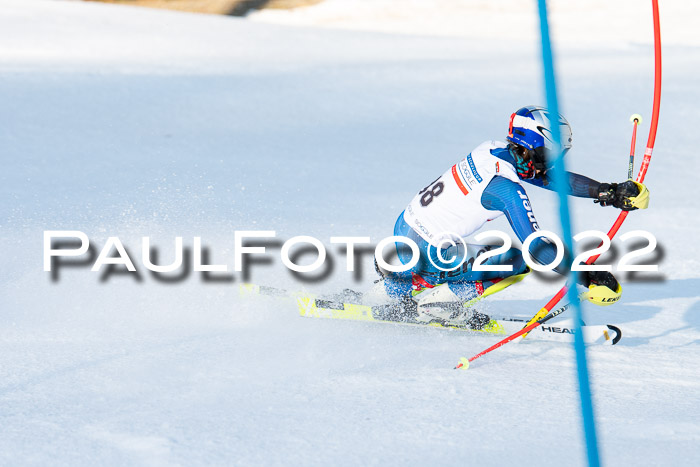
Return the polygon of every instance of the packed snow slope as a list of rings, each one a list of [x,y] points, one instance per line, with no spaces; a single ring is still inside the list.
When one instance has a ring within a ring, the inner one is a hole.
[[[347,286],[366,291],[374,278],[370,255],[362,255],[360,275],[344,272],[345,257],[329,236],[370,236],[375,243],[392,232],[394,220],[415,193],[485,139],[503,139],[509,115],[520,106],[544,101],[536,34],[435,36],[428,30],[400,34],[267,24],[257,21],[76,2],[3,0],[0,5],[0,259],[0,464],[7,465],[262,465],[584,465],[585,461],[572,347],[536,341],[508,345],[474,363],[467,373],[451,370],[460,356],[469,356],[496,342],[495,338],[436,330],[299,318],[292,302],[239,299],[240,272],[232,280],[204,281],[197,272],[167,282],[150,274],[141,263],[141,237],[149,235],[163,265],[174,259],[174,238],[181,235],[189,249],[200,235],[212,263],[233,265],[234,230],[275,230],[279,241],[295,235],[313,235],[327,243],[334,266],[323,282],[301,282],[281,266],[278,245],[268,245],[267,263],[253,263],[249,280],[262,284],[336,292]],[[646,180],[652,194],[650,209],[630,214],[621,233],[643,228],[658,237],[657,253],[640,259],[659,263],[659,274],[618,274],[624,282],[623,300],[615,306],[585,310],[588,324],[615,323],[625,334],[619,345],[588,348],[602,460],[606,465],[696,465],[700,463],[700,271],[696,190],[700,169],[692,120],[697,111],[700,50],[689,36],[692,2],[675,2],[666,15],[662,4],[662,27],[674,39],[664,50],[664,88],[656,151]],[[636,40],[628,25],[651,37],[650,9],[643,1],[633,26],[605,1],[559,18],[585,22],[595,15],[598,27],[616,33],[604,44],[563,23],[557,26],[560,102],[575,131],[568,167],[602,181],[623,181],[626,175],[632,112],[645,116],[639,147],[644,144],[652,101],[653,50],[649,39]],[[91,261],[59,269],[56,278],[41,268],[44,230],[85,231],[98,253],[110,235],[121,238],[140,274],[90,272]],[[483,305],[494,315],[531,316],[562,284],[532,277]],[[572,201],[576,230],[608,230],[618,212],[578,199]],[[540,225],[557,231],[555,195],[535,188],[528,190]],[[499,24],[504,12],[482,7],[480,24]],[[533,9],[522,12],[523,29],[535,24]],[[631,247],[616,240],[617,259]],[[509,231],[502,218],[491,227]]]

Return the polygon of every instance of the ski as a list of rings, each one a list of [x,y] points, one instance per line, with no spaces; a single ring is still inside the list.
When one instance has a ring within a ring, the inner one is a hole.
[[[295,298],[300,316],[310,318],[361,321],[396,325],[429,327],[480,334],[503,336],[512,334],[523,328],[527,322],[527,318],[493,318],[481,329],[473,329],[466,325],[457,325],[437,320],[429,322],[423,322],[392,312],[392,308],[386,305],[372,306],[360,304],[361,294],[349,290],[337,298],[321,298],[305,292],[293,292],[277,288],[244,283],[240,289],[242,295],[260,295]],[[573,342],[574,334],[573,322],[568,320],[539,326],[529,334],[529,339],[565,342]],[[623,335],[618,327],[609,325],[582,325],[584,343],[591,344],[616,345]]]

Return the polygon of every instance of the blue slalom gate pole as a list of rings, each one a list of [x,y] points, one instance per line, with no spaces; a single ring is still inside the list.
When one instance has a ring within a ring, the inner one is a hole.
[[[542,53],[547,106],[549,113],[556,157],[553,169],[554,173],[554,184],[560,200],[559,210],[563,233],[563,241],[567,251],[573,253],[573,245],[571,223],[568,202],[568,192],[564,159],[561,149],[561,136],[558,122],[559,108],[557,97],[553,58],[548,23],[546,0],[538,0],[538,6],[540,22]],[[582,320],[582,307],[577,297],[575,281],[571,275],[570,266],[571,256],[568,256],[565,267],[569,270],[570,286],[567,293],[569,302],[573,304],[575,334],[574,347],[575,347],[581,409],[588,461],[590,466],[598,467],[600,463],[597,442],[597,438],[585,347],[580,324]]]

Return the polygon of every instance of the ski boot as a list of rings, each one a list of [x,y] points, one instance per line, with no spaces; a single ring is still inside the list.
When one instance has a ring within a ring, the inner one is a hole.
[[[465,301],[452,292],[447,284],[442,284],[427,290],[423,291],[414,298],[417,299],[417,321],[428,324],[434,322],[448,326],[463,327],[467,327],[474,330],[480,330],[490,322],[490,317],[483,313],[476,311],[473,307],[465,306]]]

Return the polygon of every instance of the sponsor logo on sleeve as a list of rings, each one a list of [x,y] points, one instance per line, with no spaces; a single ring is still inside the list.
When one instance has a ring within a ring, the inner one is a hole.
[[[529,202],[528,196],[524,193],[519,190],[517,192],[519,196],[522,201],[523,207],[526,209],[528,218],[534,230],[540,230]],[[544,242],[550,243],[546,238],[542,238]]]

